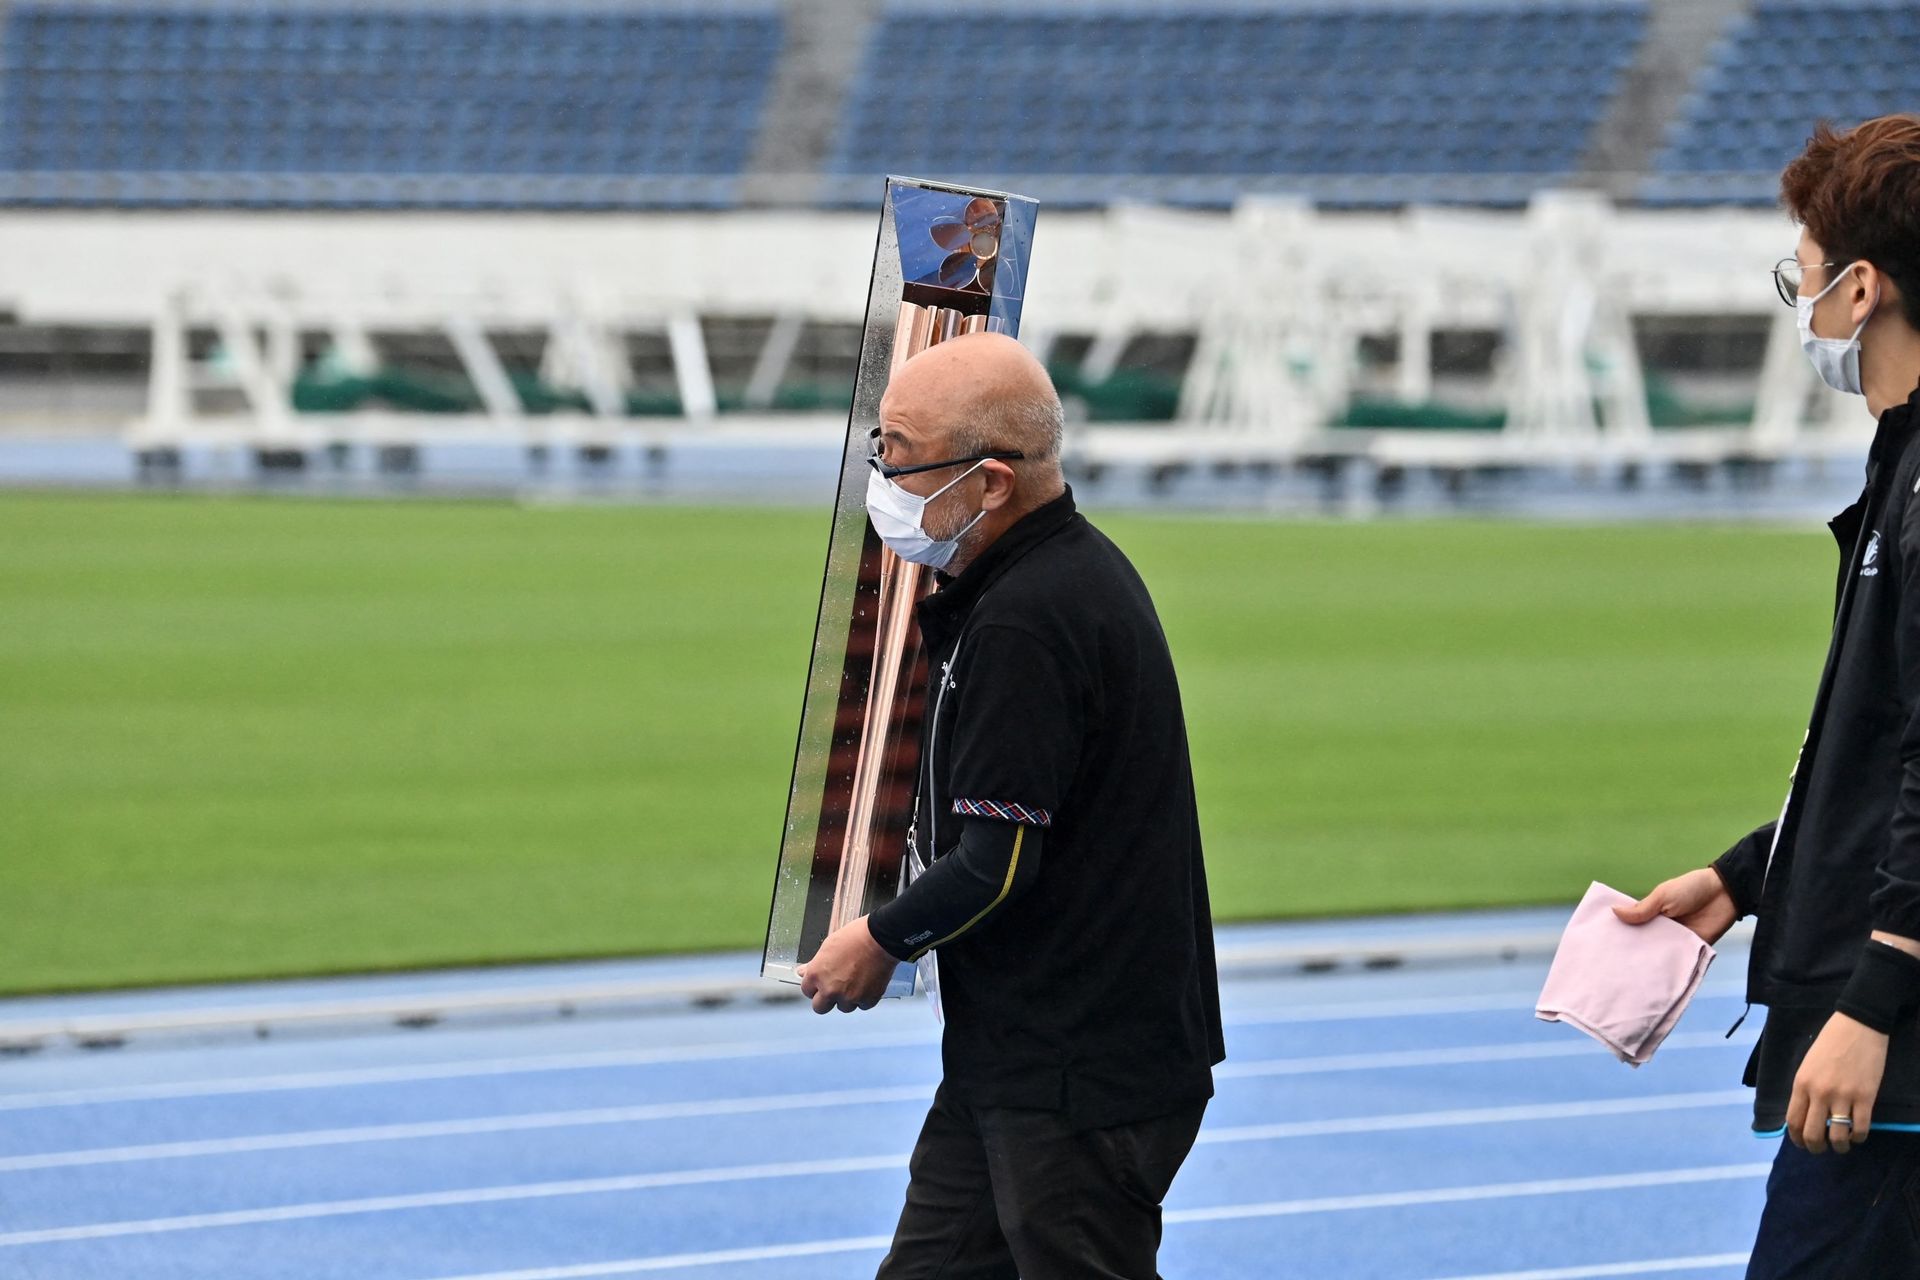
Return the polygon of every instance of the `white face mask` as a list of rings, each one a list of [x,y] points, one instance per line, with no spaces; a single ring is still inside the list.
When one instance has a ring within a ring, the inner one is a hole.
[[[922,522],[928,504],[983,465],[984,458],[932,494],[922,497],[909,492],[874,469],[868,474],[867,513],[883,543],[905,560],[939,570],[948,564],[958,550],[960,540],[985,514],[983,509],[949,539],[936,540],[927,533]]]
[[[1822,381],[1834,390],[1853,395],[1863,394],[1860,369],[1860,348],[1859,337],[1878,302],[1878,295],[1866,316],[1848,339],[1821,338],[1812,331],[1813,306],[1847,276],[1843,272],[1816,295],[1797,297],[1796,316],[1801,347]]]

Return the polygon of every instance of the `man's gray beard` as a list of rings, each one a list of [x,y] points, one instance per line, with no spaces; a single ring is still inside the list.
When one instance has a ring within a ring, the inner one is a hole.
[[[955,553],[944,571],[950,574],[957,572],[972,560],[982,549],[982,520],[975,520],[973,513],[956,520],[954,525],[956,529],[972,521],[972,526],[959,536]],[[945,541],[952,537],[952,532],[937,535],[936,541]],[[929,529],[929,536],[933,536]]]
[[[970,564],[979,552],[984,549],[982,523],[976,523],[959,538],[954,559],[964,564]]]

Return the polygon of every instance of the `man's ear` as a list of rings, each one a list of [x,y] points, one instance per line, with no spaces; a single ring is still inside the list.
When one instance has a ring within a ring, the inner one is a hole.
[[[1893,302],[1897,312],[1898,292],[1887,275],[1872,263],[1863,259],[1857,265],[1857,269],[1849,271],[1850,283],[1844,286],[1848,300],[1852,325],[1859,326],[1871,314],[1876,316],[1885,311],[1887,302]]]
[[[981,468],[984,487],[981,505],[983,510],[990,511],[998,509],[1011,501],[1016,487],[1015,472],[1004,462],[996,459],[986,461]]]
[[[1877,296],[1878,304],[1873,314],[1876,320],[1885,314],[1905,322],[1906,315],[1902,290],[1889,273],[1867,264],[1871,273],[1871,286],[1867,292],[1867,300],[1870,304]]]

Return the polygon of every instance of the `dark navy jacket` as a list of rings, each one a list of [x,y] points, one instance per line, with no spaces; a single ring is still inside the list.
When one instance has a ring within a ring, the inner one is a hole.
[[[1714,863],[1742,914],[1758,915],[1748,975],[1748,999],[1769,1009],[1767,1023],[1748,1069],[1747,1083],[1756,1087],[1755,1129],[1764,1132],[1783,1126],[1797,1066],[1827,1020],[1873,929],[1920,939],[1920,494],[1920,449],[1915,446],[1920,389],[1912,399],[1883,413],[1869,456],[1866,486],[1859,500],[1830,522],[1841,552],[1832,640],[1783,816],[1748,835]],[[1887,1069],[1874,1114],[1876,1123],[1920,1123],[1920,1019],[1894,1030]]]

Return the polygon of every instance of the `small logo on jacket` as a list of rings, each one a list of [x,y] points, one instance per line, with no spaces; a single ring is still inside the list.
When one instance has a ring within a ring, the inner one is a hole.
[[[1877,576],[1879,572],[1878,559],[1880,548],[1881,536],[1878,531],[1874,531],[1865,550],[1860,571],[1860,576]]]

